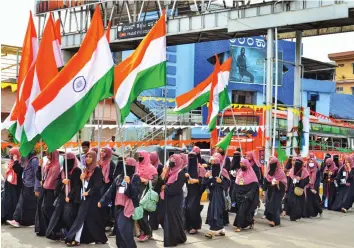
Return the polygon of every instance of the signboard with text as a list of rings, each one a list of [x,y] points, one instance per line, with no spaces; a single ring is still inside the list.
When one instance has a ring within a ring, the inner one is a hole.
[[[142,37],[146,35],[154,25],[157,21],[157,19],[155,20],[150,20],[132,23],[129,23],[119,26],[117,30],[118,34],[117,35],[118,39],[125,39],[138,37]]]

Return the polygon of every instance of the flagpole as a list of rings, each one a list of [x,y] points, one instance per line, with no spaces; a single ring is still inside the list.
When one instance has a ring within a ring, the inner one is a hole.
[[[68,179],[68,174],[67,159],[67,149],[65,145],[65,178]],[[68,197],[68,182],[65,186],[65,189],[66,197]]]
[[[239,143],[239,146],[241,155],[242,157],[242,148],[240,140],[239,132],[238,130],[236,121],[233,110],[232,105],[230,105],[229,108],[231,109],[232,115],[234,122],[235,128],[236,130]]]
[[[164,145],[164,165],[167,161],[167,84],[165,84],[165,107],[164,124],[164,136],[165,140]]]
[[[106,102],[104,99],[102,113],[102,117],[101,126],[100,123],[100,118],[98,118],[98,147],[97,158],[97,162],[100,158],[100,144],[102,137],[101,138],[102,134],[102,130],[103,126],[104,116],[105,102]]]
[[[222,114],[219,126],[218,137],[218,142],[219,142],[221,131],[221,129],[223,121],[224,114],[224,110],[223,109]]]
[[[164,163],[165,165],[168,159],[167,158],[167,86],[166,77],[165,79],[165,108],[164,125],[164,129],[165,127],[164,134],[165,138],[164,147]],[[159,5],[161,14],[166,13],[165,20],[166,23],[167,21],[167,17],[168,13],[161,9],[161,6]],[[166,24],[166,29],[167,29],[167,25]],[[159,3],[159,1],[157,2]],[[166,31],[167,34],[167,30]]]
[[[118,108],[118,106],[116,103],[116,116],[118,132],[118,141],[121,145],[121,150],[123,162],[123,168],[124,176],[126,176],[126,166],[124,158],[124,149],[125,151],[123,140],[122,132],[121,117],[120,112]]]
[[[79,131],[79,135],[77,137],[78,144],[79,150],[79,154],[80,160],[82,167],[82,169],[84,169],[83,166],[81,159],[82,159],[81,146],[79,137],[80,133],[80,129]],[[81,189],[81,196],[84,192],[84,188],[82,187]],[[83,187],[84,183],[84,179],[80,180],[82,181],[82,185]],[[85,200],[85,196],[83,196],[84,201]]]
[[[278,39],[277,34],[278,36],[278,31],[276,27],[275,30],[275,71],[275,91],[274,110],[273,131],[272,150],[272,156],[276,155],[275,154],[275,149],[276,131],[277,113],[277,109],[278,91]]]

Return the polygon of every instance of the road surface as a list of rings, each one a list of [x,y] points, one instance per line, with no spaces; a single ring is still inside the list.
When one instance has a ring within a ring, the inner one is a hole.
[[[352,248],[354,243],[354,210],[346,214],[330,211],[325,211],[322,217],[310,219],[304,219],[294,222],[290,222],[288,217],[282,218],[281,226],[273,228],[267,225],[267,221],[260,218],[261,213],[257,216],[254,230],[245,230],[240,233],[233,232],[232,226],[226,227],[226,236],[214,238],[213,240],[208,240],[203,236],[207,231],[208,226],[204,225],[200,233],[196,235],[187,235],[187,243],[178,247],[187,248],[207,248],[211,247],[236,248],[280,248],[284,247],[289,248],[297,248],[301,247],[310,248],[324,248],[328,247],[335,248]],[[1,247],[12,248],[47,248],[64,247],[64,243],[51,241],[45,238],[35,236],[33,228],[29,227],[16,229],[8,226],[2,226],[1,235]],[[154,233],[154,239],[146,243],[137,243],[139,248],[150,247],[163,247],[163,237],[162,230],[160,229]],[[102,245],[82,245],[79,247],[98,247],[102,248],[115,247],[115,238],[110,238],[108,244]],[[202,215],[205,220],[207,206],[205,206]],[[233,222],[234,215],[230,213],[230,221]]]

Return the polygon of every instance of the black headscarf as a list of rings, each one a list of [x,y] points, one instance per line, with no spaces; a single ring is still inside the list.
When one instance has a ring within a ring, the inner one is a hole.
[[[190,177],[194,179],[198,178],[198,162],[197,155],[195,153],[191,153],[189,154],[188,155],[188,161],[187,172],[190,176]]]
[[[301,175],[301,171],[300,173],[298,172],[302,169],[303,165],[303,162],[299,160],[296,160],[294,167],[294,175],[295,175],[300,177]]]
[[[292,161],[293,157],[291,156],[290,156],[287,161],[286,166],[285,164],[285,169],[290,170],[292,167]]]
[[[221,169],[220,164],[212,164],[212,176],[215,177],[219,177]]]
[[[232,163],[232,164],[231,170],[236,170],[240,169],[240,167],[241,155],[239,151],[236,151],[233,156]]]
[[[269,165],[270,167],[268,174],[271,176],[273,176],[276,170],[277,166],[277,162],[275,163],[273,163]]]

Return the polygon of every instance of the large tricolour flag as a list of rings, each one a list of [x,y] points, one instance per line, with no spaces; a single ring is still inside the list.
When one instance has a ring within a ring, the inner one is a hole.
[[[79,50],[66,65],[32,103],[35,111],[35,123],[36,129],[48,147],[49,152],[53,151],[61,146],[71,139],[87,122],[99,101],[112,96],[114,65],[113,60],[108,41],[105,35],[99,5],[97,5],[88,30]]]
[[[34,62],[37,56],[38,46],[37,35],[31,12],[30,11],[30,15],[26,32],[23,43],[20,63],[19,68],[19,72],[17,80],[18,88],[17,92],[16,101],[7,119],[2,124],[2,129],[8,129],[14,138],[18,141],[20,141],[22,129],[22,126],[18,124],[19,107],[19,103],[23,89],[23,83],[29,71],[31,66]]]
[[[140,93],[147,89],[158,88],[166,85],[166,25],[165,14],[163,14],[154,26],[145,37],[140,44],[132,54],[117,66],[115,68],[115,80],[114,84],[115,100],[120,113],[120,122],[124,123],[125,118],[129,115],[131,103],[138,97]]]
[[[231,65],[231,60],[226,64],[224,70],[221,69],[218,57],[216,55],[216,62],[213,74],[212,84],[210,93],[209,106],[208,125],[209,131],[216,129],[217,119],[219,112],[223,110],[231,104],[228,94],[228,84]]]
[[[212,83],[213,73],[211,73],[203,82],[199,83],[196,87],[189,91],[181,95],[176,97],[176,106],[174,110],[177,113],[183,114],[184,113],[189,112],[209,102],[210,96],[210,92]],[[231,58],[230,56],[221,66],[221,71],[225,72],[230,70],[231,64]]]
[[[28,77],[25,81],[25,87],[26,91],[23,92],[21,101],[26,102],[26,108],[21,108],[21,116],[24,116],[24,123],[21,138],[20,153],[21,151],[22,156],[27,156],[33,149],[35,145],[40,139],[39,134],[35,127],[35,112],[32,103],[40,93],[58,73],[58,68],[64,66],[64,62],[62,57],[60,43],[60,28],[59,30],[59,35],[57,29],[61,26],[55,26],[52,15],[49,15],[42,37],[35,64],[33,78],[31,81]]]

